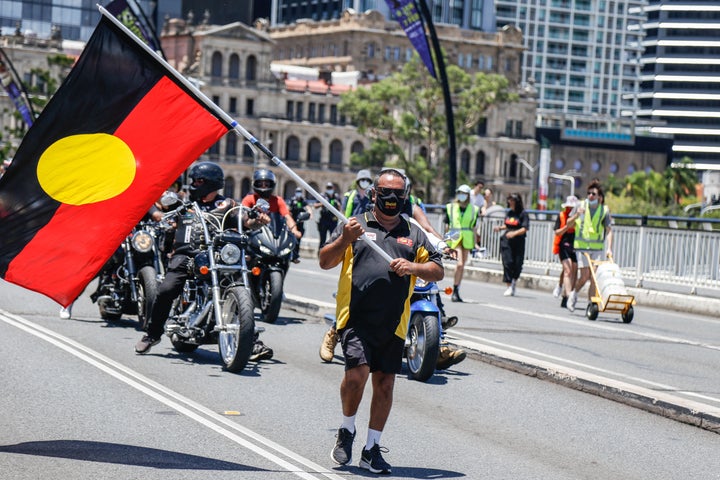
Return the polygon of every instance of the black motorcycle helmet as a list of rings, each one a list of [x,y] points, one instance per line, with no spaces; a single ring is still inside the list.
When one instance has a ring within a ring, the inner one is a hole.
[[[189,188],[190,196],[191,200],[196,201],[201,199],[210,193],[219,190],[224,187],[224,173],[221,167],[213,162],[206,161],[200,162],[191,167],[188,174],[191,181]]]
[[[273,172],[267,169],[259,169],[254,172],[253,177],[253,191],[262,198],[268,198],[272,193],[277,183],[276,178]]]

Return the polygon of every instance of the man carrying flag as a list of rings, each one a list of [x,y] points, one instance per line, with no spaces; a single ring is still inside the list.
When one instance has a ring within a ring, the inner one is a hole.
[[[198,157],[229,130],[230,123],[216,112],[207,100],[190,89],[177,73],[162,63],[108,18],[103,16],[77,63],[23,140],[10,167],[0,181],[0,276],[8,281],[41,293],[66,306],[78,296],[153,202]]]

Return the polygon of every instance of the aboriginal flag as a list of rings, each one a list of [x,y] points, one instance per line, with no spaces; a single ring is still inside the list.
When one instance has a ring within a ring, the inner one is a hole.
[[[75,300],[149,208],[192,162],[229,130],[230,126],[177,78],[178,74],[158,61],[110,20],[103,16],[74,68],[25,136],[8,170],[0,179],[0,276],[6,280],[45,295],[66,306]]]

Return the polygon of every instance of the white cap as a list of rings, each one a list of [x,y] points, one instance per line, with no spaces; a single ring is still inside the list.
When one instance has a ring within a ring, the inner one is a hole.
[[[464,184],[463,184],[458,187],[457,186],[456,192],[461,193],[465,193],[469,194],[471,193],[471,189],[468,185]]]
[[[571,196],[567,196],[566,200],[562,205],[561,203],[562,208],[566,208],[569,207],[574,208],[576,207],[578,202],[578,198],[573,195],[569,195]]]

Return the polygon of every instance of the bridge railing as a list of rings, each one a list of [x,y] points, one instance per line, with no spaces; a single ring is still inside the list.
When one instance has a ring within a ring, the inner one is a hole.
[[[613,236],[613,259],[620,266],[624,281],[630,286],[654,288],[660,290],[720,297],[720,230],[712,230],[720,224],[720,220],[710,219],[614,215]],[[524,271],[533,271],[547,275],[559,274],[562,268],[557,256],[552,253],[555,219],[558,212],[529,210],[531,223],[526,242]],[[473,266],[502,269],[499,249],[499,233],[493,231],[494,226],[502,224],[504,217],[483,217],[478,226],[481,247],[468,263]],[[427,205],[428,218],[438,231],[442,232],[444,228],[444,205]],[[689,221],[700,226],[701,230],[677,228],[678,223]],[[668,228],[648,226],[648,223],[659,223],[660,218],[668,223]]]

